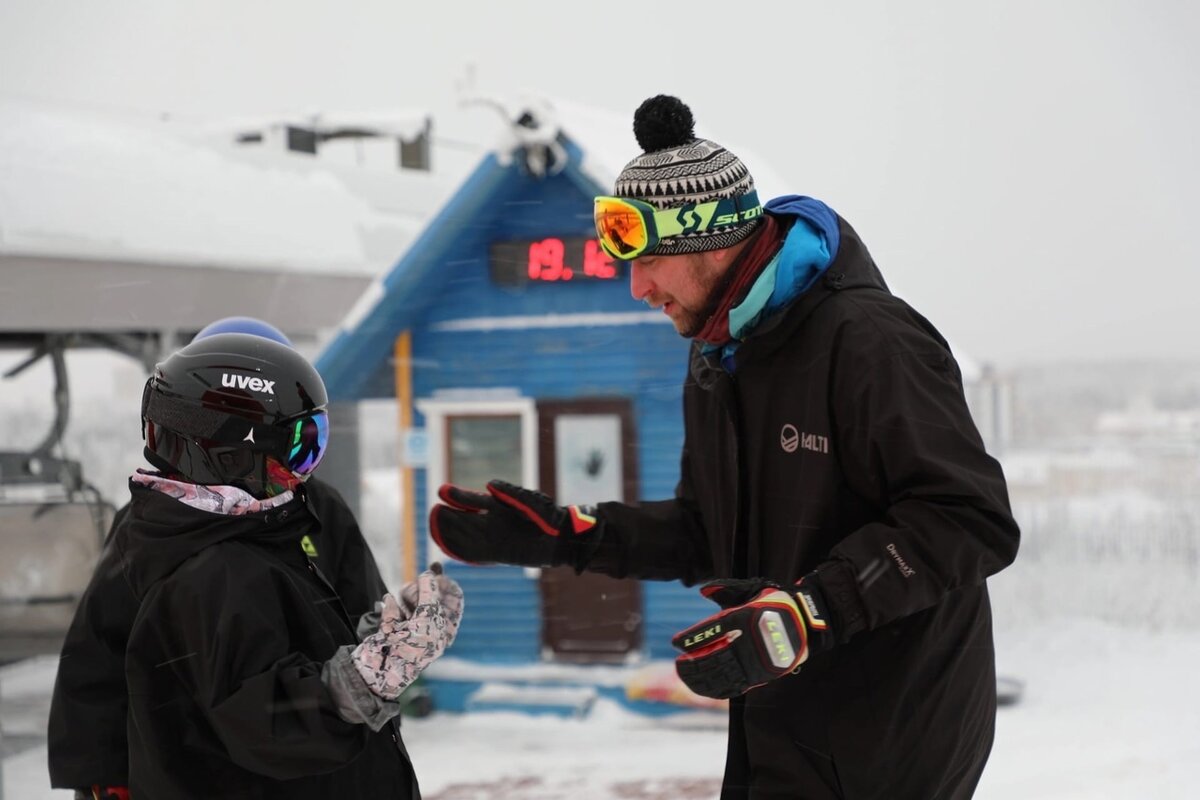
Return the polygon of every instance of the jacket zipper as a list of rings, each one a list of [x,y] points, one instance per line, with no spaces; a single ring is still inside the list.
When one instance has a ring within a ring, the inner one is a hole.
[[[726,373],[721,379],[726,396],[725,409],[731,436],[731,445],[734,456],[735,478],[733,486],[733,498],[734,518],[730,544],[731,569],[732,577],[739,578],[748,577],[748,545],[744,511],[742,507],[744,497],[743,484],[745,471],[743,467],[743,449],[740,445],[740,405],[737,394],[735,377]]]
[[[341,613],[342,620],[348,625],[349,629],[357,640],[357,628],[355,622],[351,620],[336,590],[319,571],[311,559],[305,556],[307,568],[317,581],[327,590],[332,599],[336,600]]]

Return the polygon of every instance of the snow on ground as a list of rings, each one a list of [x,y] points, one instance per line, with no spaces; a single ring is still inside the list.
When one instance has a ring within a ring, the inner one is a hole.
[[[976,797],[980,800],[1096,800],[1138,798],[1181,800],[1198,796],[1193,766],[1200,761],[1200,696],[1194,690],[1196,665],[1200,663],[1200,630],[1153,631],[1083,619],[1038,617],[1020,621],[1009,618],[997,635],[999,674],[1024,680],[1024,695],[1017,705],[1000,709],[995,749]],[[638,800],[716,798],[724,759],[724,732],[721,718],[698,712],[664,720],[633,715],[612,704],[602,703],[584,720],[524,716],[510,713],[457,715],[437,714],[423,720],[405,719],[404,731],[427,800]],[[0,669],[4,729],[16,734],[43,728],[54,662],[46,659]],[[3,761],[4,798],[61,799],[70,795],[47,789],[44,743]]]
[[[1027,628],[1005,630],[997,635],[997,673],[1025,680],[1025,692],[1018,706],[999,710],[997,740],[977,798],[985,800],[1008,798],[1053,798],[1057,800],[1094,800],[1098,798],[1148,798],[1167,800],[1200,797],[1194,766],[1200,762],[1200,695],[1194,690],[1196,669],[1200,661],[1200,632],[1177,630],[1154,632],[1079,619],[1030,620]],[[1138,602],[1129,583],[1112,591],[1111,602]]]
[[[725,749],[725,715],[715,712],[688,712],[684,719],[665,720],[632,714],[609,701],[600,700],[587,720],[527,716],[509,712],[489,714],[437,715],[421,720],[404,720],[404,737],[417,769],[424,796],[430,800],[549,800],[568,797],[586,800],[673,798],[713,798],[718,796]]]

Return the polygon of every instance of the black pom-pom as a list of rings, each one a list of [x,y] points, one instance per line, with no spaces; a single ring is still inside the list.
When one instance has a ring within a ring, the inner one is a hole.
[[[665,95],[658,95],[644,101],[635,112],[633,126],[634,133],[639,145],[648,153],[681,146],[695,140],[693,117],[689,107],[676,97]]]

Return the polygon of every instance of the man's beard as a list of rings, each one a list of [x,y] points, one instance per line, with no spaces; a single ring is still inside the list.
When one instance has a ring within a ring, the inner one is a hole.
[[[693,339],[705,328],[718,309],[727,291],[737,276],[736,264],[740,261],[740,257],[734,261],[714,283],[707,293],[704,304],[699,312],[688,312],[689,316],[682,319],[685,324],[677,329],[684,338]]]

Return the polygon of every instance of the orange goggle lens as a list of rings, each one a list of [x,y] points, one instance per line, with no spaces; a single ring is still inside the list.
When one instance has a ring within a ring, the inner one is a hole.
[[[646,213],[639,209],[632,203],[619,198],[605,197],[595,199],[594,212],[595,226],[599,243],[608,255],[621,260],[630,260],[635,258],[646,250],[651,244],[652,233],[649,229]]]

